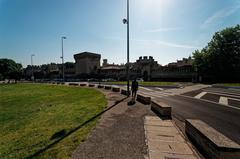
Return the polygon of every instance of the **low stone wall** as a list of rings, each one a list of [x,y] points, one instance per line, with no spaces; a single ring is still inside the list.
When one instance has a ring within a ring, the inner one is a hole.
[[[171,118],[171,106],[170,106],[165,103],[159,101],[153,100],[151,102],[151,109],[157,113],[158,114],[165,117]]]
[[[129,93],[126,89],[121,89],[121,94],[126,95],[126,96],[130,95],[130,91]]]
[[[107,90],[111,90],[112,86],[108,86],[106,85],[103,87]]]
[[[200,120],[195,120],[187,119],[185,123],[185,130],[187,135],[193,142],[196,146],[203,154],[205,156],[209,159],[235,159],[240,158],[240,145],[239,145],[216,130],[211,127],[207,124]]]
[[[150,104],[151,102],[151,97],[149,97],[145,95],[141,94],[137,94],[137,101],[138,101],[144,104]]]
[[[104,85],[99,85],[96,87],[100,88],[104,88]]]
[[[95,84],[90,84],[87,86],[91,87],[95,87]]]
[[[79,84],[77,83],[69,83],[70,86],[79,86]]]
[[[120,88],[118,87],[112,87],[112,91],[115,92],[120,92]]]

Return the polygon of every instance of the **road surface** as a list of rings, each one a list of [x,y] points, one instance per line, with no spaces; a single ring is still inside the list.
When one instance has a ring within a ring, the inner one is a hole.
[[[151,96],[152,99],[158,99],[172,106],[172,113],[173,117],[183,122],[187,119],[198,119],[202,120],[223,134],[239,144],[240,144],[240,90],[227,89],[211,88],[210,86],[202,85],[196,85],[178,89],[164,89],[156,87],[155,88],[151,87],[140,87],[139,92],[140,93]]]

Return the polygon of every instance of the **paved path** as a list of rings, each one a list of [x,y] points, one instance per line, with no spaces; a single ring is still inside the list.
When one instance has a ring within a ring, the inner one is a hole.
[[[144,125],[146,137],[149,153],[149,159],[164,159],[168,158],[175,159],[197,159],[197,157],[189,145],[183,137],[179,130],[176,127],[171,120],[161,120],[159,117],[147,116],[146,115]]]
[[[144,159],[147,154],[147,147],[145,142],[144,125],[144,117],[147,115],[154,115],[151,111],[149,107],[141,104],[137,103],[133,106],[127,106],[128,99],[127,99],[108,111],[102,116],[100,121],[97,127],[93,131],[90,135],[89,138],[76,149],[72,157],[74,159],[120,159]],[[120,96],[118,92],[118,96]]]

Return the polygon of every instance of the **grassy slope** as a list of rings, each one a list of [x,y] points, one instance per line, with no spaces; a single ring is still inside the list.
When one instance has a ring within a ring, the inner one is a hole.
[[[174,82],[173,82],[139,82],[139,85],[146,86],[173,86],[178,84]],[[106,82],[104,83],[115,84],[127,84],[127,82],[125,81],[119,81],[121,82],[117,81],[119,82]]]
[[[56,140],[50,138],[56,133],[63,130],[68,132],[80,125],[103,110],[107,103],[107,102],[103,94],[93,89],[68,87],[64,86],[57,86],[34,84],[14,84],[12,85],[0,85],[0,134],[1,138],[0,143],[0,158],[24,158],[47,146]],[[86,138],[88,133],[96,125],[96,120],[95,120],[69,136],[41,155],[39,158],[68,158],[73,150]]]

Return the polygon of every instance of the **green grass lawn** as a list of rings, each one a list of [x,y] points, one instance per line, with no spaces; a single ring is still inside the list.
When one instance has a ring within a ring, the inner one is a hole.
[[[240,86],[240,83],[225,83],[221,85],[228,86]]]
[[[0,85],[0,154],[0,158],[13,159],[25,158],[35,153],[39,150],[44,148],[48,145],[59,139],[63,135],[77,127],[103,110],[106,106],[107,102],[103,94],[94,89],[86,88],[59,86],[39,84],[10,84],[8,85]],[[62,140],[52,147],[36,157],[37,158],[57,159],[66,158],[70,158],[73,150],[83,141],[84,141],[91,130],[96,124],[97,120],[94,120],[87,124]]]
[[[174,86],[178,84],[175,82],[147,82],[143,81],[145,82],[139,82],[139,85],[146,86]],[[105,82],[103,83],[112,84],[127,84],[127,82],[125,81],[118,81],[116,82]]]

